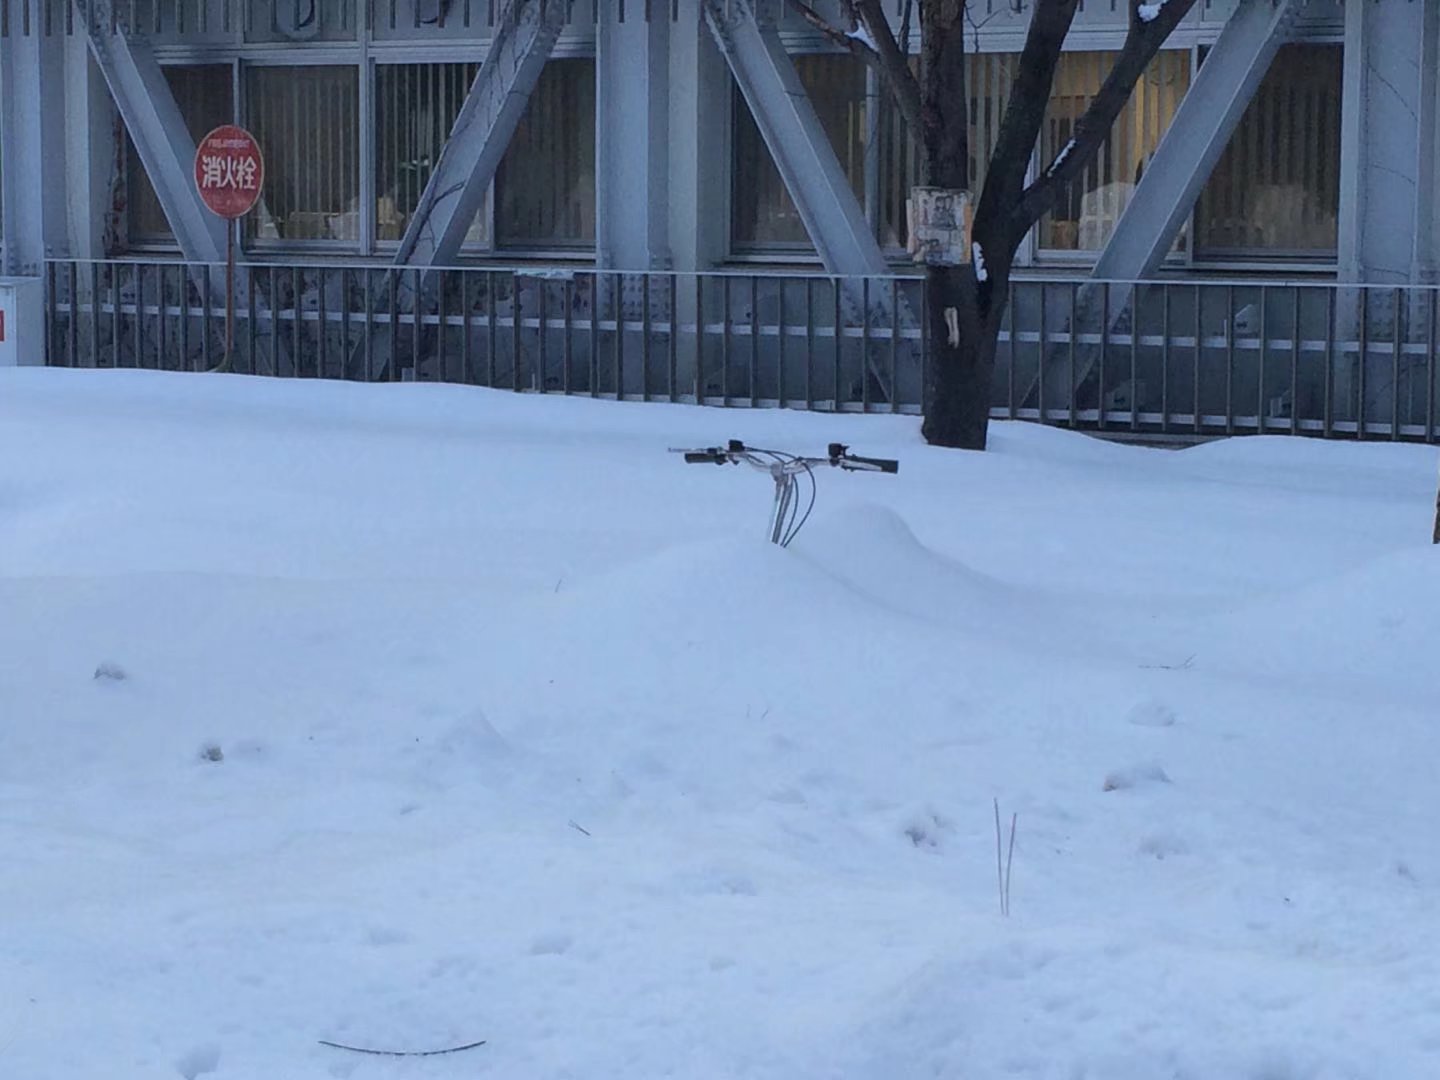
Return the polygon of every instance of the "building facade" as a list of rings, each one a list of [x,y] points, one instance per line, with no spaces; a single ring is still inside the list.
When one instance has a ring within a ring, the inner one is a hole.
[[[190,175],[195,139],[221,122],[241,123],[254,133],[266,156],[265,188],[238,235],[244,263],[582,268],[640,272],[809,272],[873,276],[914,271],[906,256],[905,199],[917,176],[915,148],[875,75],[775,0],[551,0],[214,0],[19,0],[0,25],[0,217],[7,273],[41,275],[48,259],[218,259],[225,231],[198,208]],[[1017,276],[1186,281],[1266,280],[1421,285],[1440,282],[1440,0],[1199,0],[1143,77],[1099,156],[1023,243]],[[1128,0],[1085,0],[1067,42],[1032,167],[1054,159],[1105,77],[1131,17]],[[969,73],[972,187],[979,192],[1023,41],[1029,9],[1010,0],[975,0]],[[897,29],[906,21],[902,2],[885,0]]]

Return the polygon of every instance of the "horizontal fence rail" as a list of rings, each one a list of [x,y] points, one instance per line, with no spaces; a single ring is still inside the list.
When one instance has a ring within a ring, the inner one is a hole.
[[[241,267],[232,371],[282,377],[454,382],[514,390],[733,406],[918,414],[922,409],[926,338],[922,282],[914,276],[859,278],[777,273],[632,273],[575,269],[464,267],[432,270],[366,265],[256,263]],[[1067,278],[1014,280],[996,357],[991,416],[1150,438],[1201,438],[1250,432],[1435,441],[1440,431],[1436,377],[1440,356],[1440,289],[1278,281],[1097,282]],[[46,270],[46,362],[58,366],[207,371],[223,365],[225,304],[220,267],[156,260],[49,261]]]

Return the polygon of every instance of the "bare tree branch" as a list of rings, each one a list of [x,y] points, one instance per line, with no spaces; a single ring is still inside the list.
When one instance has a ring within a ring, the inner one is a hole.
[[[996,247],[1014,251],[1025,231],[1016,232],[1012,224],[1012,213],[1023,192],[1027,169],[1047,108],[1061,51],[1077,10],[1079,0],[1036,0],[1025,40],[975,216],[976,240],[994,255]]]
[[[1168,36],[1194,6],[1195,0],[1132,0],[1130,27],[1120,54],[1104,83],[1074,127],[1074,135],[1016,202],[1012,215],[1013,227],[1022,234],[1055,205],[1064,189],[1077,178],[1095,157],[1130,98],[1136,84]]]
[[[992,11],[990,15],[977,22],[971,14],[967,4],[965,12],[965,17],[973,32],[973,52],[980,53],[980,32],[982,28],[1000,14],[999,10]],[[1014,10],[1017,14],[1021,9],[1018,5]]]
[[[880,69],[892,92],[904,118],[912,131],[917,133],[922,130],[921,94],[919,81],[910,66],[907,57],[900,47],[885,15],[881,0],[853,0],[853,7],[860,24],[867,33],[871,43],[880,60]]]
[[[850,52],[879,69],[879,54],[860,38],[836,26],[803,0],[787,0],[788,5],[808,23],[834,44]]]

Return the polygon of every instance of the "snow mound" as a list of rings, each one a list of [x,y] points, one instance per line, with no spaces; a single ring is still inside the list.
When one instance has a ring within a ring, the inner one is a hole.
[[[1298,588],[1278,590],[1216,618],[1207,628],[1214,642],[1204,647],[1209,661],[1238,669],[1311,678],[1357,680],[1387,695],[1399,692],[1419,673],[1435,670],[1435,642],[1440,641],[1440,549],[1429,545],[1387,554],[1348,571],[1314,580]]]
[[[903,518],[891,508],[876,504],[856,504],[818,518],[795,540],[790,549],[878,604],[925,621],[951,622],[976,627],[987,622],[1001,605],[1013,600],[1000,584],[923,545]]]

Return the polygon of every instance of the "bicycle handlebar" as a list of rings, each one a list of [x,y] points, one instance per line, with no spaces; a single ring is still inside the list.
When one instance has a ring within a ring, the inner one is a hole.
[[[877,471],[890,474],[898,473],[898,461],[893,459],[886,459],[870,458],[847,454],[831,461],[843,468],[857,469],[861,471]]]
[[[712,447],[694,450],[672,449],[672,452],[682,453],[686,462],[693,464],[737,464],[745,462],[768,471],[773,465],[788,464],[797,468],[819,465],[835,466],[850,471],[873,471],[891,474],[898,473],[899,461],[892,459],[871,458],[850,454],[848,446],[838,443],[829,444],[826,457],[805,457],[749,448],[741,440],[730,440],[725,447]],[[767,461],[757,455],[774,455],[774,461]]]
[[[706,463],[723,464],[727,463],[727,458],[725,453],[717,448],[712,448],[707,450],[697,451],[683,451],[685,462],[690,463]]]

